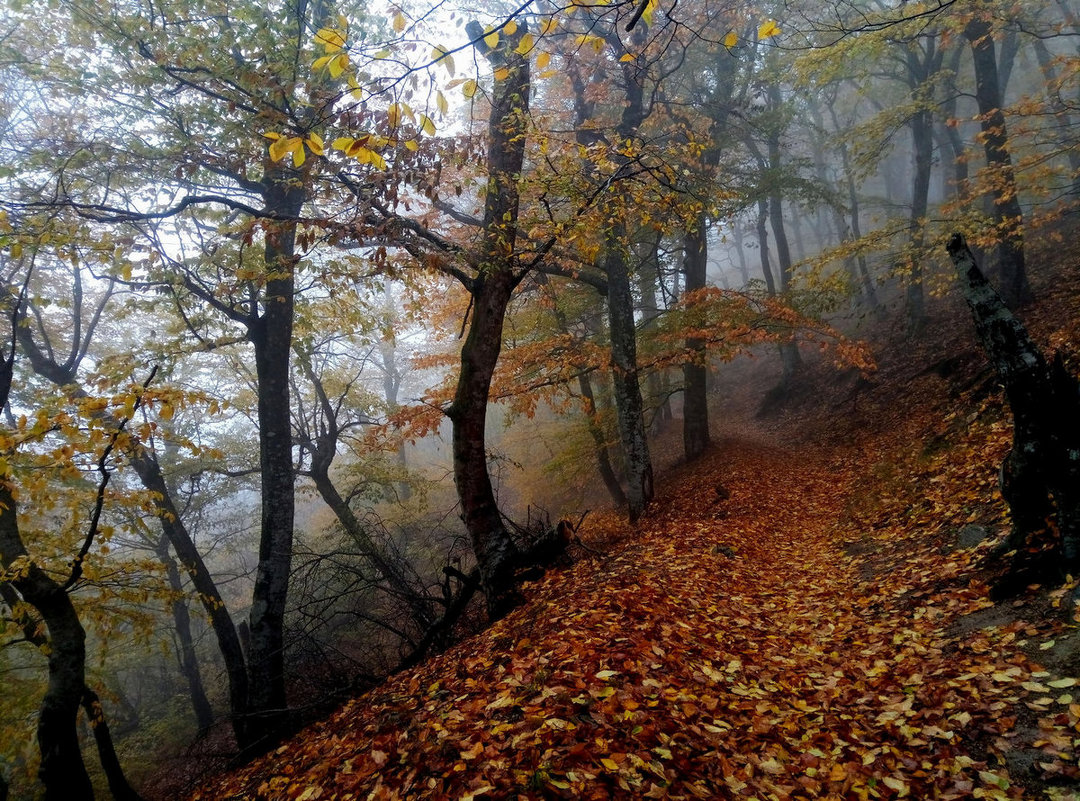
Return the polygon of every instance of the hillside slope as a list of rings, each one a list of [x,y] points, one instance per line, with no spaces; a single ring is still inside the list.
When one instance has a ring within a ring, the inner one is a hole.
[[[886,348],[881,371],[868,382],[817,369],[803,381],[803,402],[770,429],[753,424],[665,478],[656,507],[635,531],[612,515],[591,515],[582,532],[594,553],[578,552],[576,563],[525,587],[529,603],[481,634],[413,670],[401,673],[243,770],[203,787],[192,799],[535,798],[1073,798],[1079,786],[1075,747],[1080,727],[1080,648],[1060,601],[1067,589],[1037,589],[997,607],[988,598],[988,551],[1008,525],[996,488],[997,467],[1009,444],[1011,427],[998,390],[972,343],[964,310],[950,307],[920,348]],[[1057,346],[1077,341],[1075,300],[1064,292],[1029,315],[1035,334]]]
[[[859,527],[856,461],[825,452],[790,451],[730,440],[669,486],[662,505],[636,534],[607,532],[607,557],[591,557],[531,588],[531,603],[477,637],[350,704],[247,769],[197,794],[193,798],[331,798],[606,797],[629,794],[645,797],[1016,797],[1021,794],[1002,754],[1042,740],[1047,744],[1040,769],[1055,775],[1072,771],[1071,732],[1080,711],[1058,675],[1046,676],[1020,649],[1021,640],[1048,641],[1054,624],[1014,624],[957,633],[957,618],[989,606],[984,585],[970,581],[974,551],[943,552],[938,544],[888,524],[870,532]],[[1014,706],[1029,694],[1038,716],[1037,728],[1019,725]],[[715,475],[722,474],[731,499],[722,502],[715,490]]]

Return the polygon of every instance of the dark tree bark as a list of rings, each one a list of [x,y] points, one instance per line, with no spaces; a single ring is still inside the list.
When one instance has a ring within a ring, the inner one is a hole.
[[[631,521],[639,519],[653,497],[653,474],[644,421],[644,409],[637,362],[634,305],[631,283],[629,232],[620,216],[619,207],[630,204],[625,197],[618,197],[612,205],[615,210],[606,230],[601,266],[607,280],[607,304],[613,389],[620,440],[623,450],[627,486],[626,493],[628,515]],[[625,95],[622,113],[615,130],[618,142],[633,140],[645,118],[644,81],[647,67],[641,55],[632,60],[620,62]],[[570,74],[575,92],[575,136],[579,144],[586,146],[599,142],[601,137],[586,124],[594,117],[594,102],[589,96],[579,71],[573,69]],[[618,36],[610,37],[610,43],[618,53],[622,46]],[[622,168],[628,160],[616,152],[612,159]],[[643,35],[640,27],[635,37]]]
[[[129,784],[117,756],[103,708],[95,692],[84,685],[80,701],[94,736],[101,764],[114,799],[118,801],[142,801],[141,797]],[[26,641],[48,654],[53,647],[49,637],[40,629],[36,620],[27,615],[16,614],[23,599],[11,583],[0,583],[0,595],[20,624]],[[0,775],[0,801],[4,798],[7,788]]]
[[[88,687],[84,687],[81,703],[91,727],[97,748],[99,759],[114,801],[143,801],[142,797],[132,788],[126,778],[116,753],[110,730],[97,694]]]
[[[688,360],[683,366],[684,388],[683,438],[685,458],[689,461],[695,459],[705,451],[710,441],[707,388],[707,374],[705,342],[699,338],[689,337],[686,341]],[[695,227],[684,235],[684,271],[686,292],[704,289],[706,284],[707,252],[707,221],[704,214],[700,214]]]
[[[632,523],[640,518],[653,497],[653,481],[652,468],[644,422],[644,408],[638,375],[633,299],[631,292],[627,256],[624,251],[626,230],[620,223],[614,221],[605,238],[604,268],[608,279],[608,312],[611,347],[614,395],[621,441],[623,445],[627,474],[627,487],[628,513]]]
[[[48,628],[48,687],[39,709],[37,736],[41,759],[38,775],[45,787],[45,801],[81,801],[94,798],[93,789],[81,753],[76,724],[85,684],[85,633],[70,598],[60,585],[34,563],[24,574],[10,581],[24,601],[35,609]],[[4,510],[0,517],[0,565],[9,570],[15,559],[30,558],[24,546],[18,527],[18,507],[5,476],[0,483],[0,502]]]
[[[954,234],[947,247],[959,275],[963,291],[974,318],[977,334],[1003,384],[1014,418],[1014,442],[1002,468],[1002,492],[1013,514],[1013,530],[1004,547],[1019,550],[1012,570],[1019,573],[1029,535],[1046,527],[1047,517],[1055,512],[1061,555],[1048,566],[1058,580],[1080,567],[1080,387],[1074,377],[1068,374],[1059,353],[1049,365],[1020,322],[1009,310],[1000,295],[987,282],[960,234]],[[1023,580],[1015,590],[1029,583]]]
[[[37,736],[41,757],[39,776],[45,787],[45,801],[81,801],[95,797],[83,760],[78,739],[76,722],[85,682],[85,633],[71,600],[62,586],[31,560],[19,530],[17,502],[14,495],[9,472],[0,475],[0,567],[13,573],[9,581],[23,600],[37,611],[48,629],[49,646],[48,663],[48,685],[39,709]],[[10,352],[0,361],[0,409],[7,404],[13,376],[15,357],[13,329]],[[8,320],[16,330],[21,323],[16,312]],[[28,567],[11,570],[15,560],[26,561]]]
[[[767,221],[768,209],[766,197],[758,197],[758,213],[756,219],[756,230],[759,247],[759,253],[762,271],[768,295],[773,296],[777,294],[777,289],[770,262],[770,254],[768,240]]]
[[[471,321],[461,353],[461,366],[455,396],[447,413],[453,424],[453,454],[455,482],[465,524],[480,570],[490,618],[499,618],[520,601],[514,586],[514,568],[518,553],[497,506],[487,466],[486,421],[491,381],[501,349],[504,319],[509,300],[522,275],[516,272],[515,244],[519,201],[518,178],[523,167],[530,86],[528,60],[513,51],[527,27],[521,22],[515,35],[502,37],[495,50],[485,46],[482,27],[473,21],[466,30],[499,75],[494,82],[486,164],[488,177],[479,271],[471,283]]]
[[[660,274],[659,251],[662,234],[658,231],[647,229],[638,247],[640,257],[638,261],[637,276],[638,293],[641,299],[640,305],[641,327],[643,331],[655,327],[655,320],[661,314],[657,299],[657,293],[660,286]],[[646,379],[649,406],[654,408],[653,421],[667,421],[673,418],[669,396],[667,380],[663,370],[654,369],[649,372]]]
[[[933,87],[931,80],[940,70],[943,54],[937,46],[935,35],[931,34],[909,44],[906,54],[907,81],[911,95],[917,106],[907,123],[912,135],[912,152],[913,164],[911,206],[912,256],[909,262],[909,274],[906,292],[908,332],[913,335],[922,332],[927,320],[922,262],[933,160]]]
[[[583,373],[578,376],[579,389],[585,402],[585,411],[588,429],[596,447],[596,454],[599,472],[613,503],[619,508],[627,506],[626,495],[612,465],[608,439],[598,420],[598,410],[591,380],[588,374]]]
[[[1003,298],[1014,309],[1032,300],[1028,281],[1023,243],[1023,214],[1020,206],[1017,186],[1008,147],[1008,136],[1005,118],[1002,109],[1002,94],[991,26],[987,20],[977,16],[965,27],[965,35],[969,42],[972,54],[976,81],[976,99],[979,110],[984,149],[987,165],[993,173],[993,195],[995,224],[1002,233],[997,251]]]
[[[261,517],[259,553],[250,614],[249,687],[249,723],[261,747],[268,747],[289,731],[292,725],[286,694],[284,660],[284,620],[292,554],[295,478],[292,451],[292,430],[289,373],[294,312],[295,221],[278,223],[267,231],[264,251],[265,295],[261,314],[248,320],[248,337],[253,346],[257,381],[257,408],[261,485]],[[305,181],[291,168],[264,158],[264,211],[287,220],[297,217],[306,199]]]
[[[171,604],[171,610],[178,643],[178,657],[180,670],[187,685],[198,730],[200,734],[207,732],[214,723],[213,710],[205,691],[192,636],[190,614],[186,600],[183,596],[183,583],[176,560],[169,554],[167,538],[158,545],[157,556],[165,567],[167,580],[176,597]]]
[[[759,155],[759,162],[769,177],[769,189],[767,203],[769,221],[774,237],[778,264],[779,288],[781,292],[787,292],[792,278],[793,265],[783,215],[781,133],[781,123],[777,118],[766,129],[767,161],[763,163]],[[801,359],[797,344],[793,337],[780,342],[778,346],[782,365],[782,373],[779,385],[769,393],[775,397],[785,392],[801,366]],[[770,108],[775,114],[780,114],[783,101],[779,85],[772,83],[767,88]]]

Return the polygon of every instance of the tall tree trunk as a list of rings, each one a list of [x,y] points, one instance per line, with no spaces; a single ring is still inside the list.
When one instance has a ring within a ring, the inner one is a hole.
[[[689,461],[695,459],[704,452],[710,441],[708,408],[706,355],[705,342],[699,338],[688,337],[685,342],[688,360],[683,366],[684,389],[683,438],[685,458]],[[684,263],[685,285],[687,293],[705,288],[707,265],[707,220],[705,214],[701,213],[692,229],[684,235]]]
[[[521,22],[516,35],[503,36],[494,50],[484,43],[483,27],[471,21],[466,30],[495,70],[486,165],[488,178],[479,269],[470,286],[472,317],[461,353],[461,366],[453,402],[447,413],[453,424],[452,442],[455,482],[465,524],[480,570],[490,618],[500,618],[518,602],[513,573],[518,551],[503,522],[488,473],[486,449],[486,420],[491,381],[500,354],[506,308],[521,276],[515,273],[515,247],[519,201],[518,179],[523,165],[530,89],[528,60],[513,51],[527,27]]]
[[[912,133],[914,165],[910,222],[912,234],[911,255],[909,262],[909,274],[906,292],[908,327],[909,333],[918,334],[926,323],[925,295],[922,263],[929,190],[931,180],[933,144],[932,131],[933,120],[929,110],[919,109],[908,122]]]
[[[48,685],[39,709],[37,736],[41,757],[39,776],[46,788],[45,801],[92,801],[94,793],[81,753],[76,726],[78,712],[85,684],[85,633],[71,599],[63,587],[33,561],[25,546],[19,529],[18,506],[13,490],[10,471],[6,465],[0,475],[0,566],[8,575],[7,581],[25,602],[35,609],[47,626],[49,639],[48,666]],[[0,360],[0,409],[8,403],[14,369],[15,355],[13,342],[11,351]],[[12,341],[22,322],[17,312],[9,317]]]
[[[610,448],[606,434],[598,422],[598,411],[590,377],[585,373],[581,373],[578,378],[579,389],[585,402],[585,411],[588,429],[596,447],[596,454],[599,472],[606,488],[614,504],[618,507],[625,507],[628,503],[626,495],[611,463]]]
[[[766,197],[759,197],[758,202],[758,213],[756,221],[756,229],[759,246],[759,252],[762,271],[768,295],[773,297],[778,293],[774,277],[771,269],[767,227],[768,203]]]
[[[776,247],[781,292],[787,292],[792,278],[793,265],[784,222],[782,197],[777,187],[768,196],[768,206],[770,225],[773,231]],[[780,389],[786,388],[801,366],[801,357],[793,334],[790,339],[783,340],[778,345],[782,366]],[[781,155],[779,131],[770,131],[768,138],[768,167],[773,176],[773,184],[778,185],[781,166]],[[769,88],[770,102],[777,108],[781,101],[779,87],[772,84]]]
[[[198,730],[200,734],[207,732],[213,724],[213,711],[205,690],[192,635],[190,615],[178,565],[169,553],[167,540],[163,540],[156,548],[158,558],[166,568],[166,577],[175,596],[171,604],[171,610],[178,643],[178,657],[181,673],[187,685]]]
[[[1058,130],[1063,131],[1063,150],[1070,169],[1071,181],[1071,194],[1075,195],[1080,203],[1080,151],[1071,132],[1075,131],[1075,123],[1070,111],[1070,105],[1062,98],[1058,75],[1052,55],[1044,42],[1036,37],[1033,42],[1033,47],[1044,79],[1043,83],[1047,93],[1049,106],[1054,114]]]
[[[10,581],[24,601],[34,607],[48,628],[48,686],[39,708],[37,736],[41,759],[38,775],[45,787],[45,801],[82,801],[94,798],[93,789],[81,753],[76,723],[85,684],[85,633],[70,598],[60,585],[34,563],[23,575]],[[18,507],[8,484],[3,481],[0,485],[0,504],[4,505],[0,519],[0,563],[8,571],[13,561],[21,557],[29,559],[18,530]]]
[[[148,450],[142,449],[130,456],[131,463],[145,489],[149,490],[155,499],[156,512],[164,533],[185,570],[209,620],[225,667],[232,729],[238,746],[242,751],[252,745],[251,734],[248,724],[248,679],[245,655],[237,629],[218,587],[183,520],[157,461]]]
[[[88,687],[84,687],[81,703],[87,718],[90,722],[101,765],[114,801],[143,801],[142,797],[131,787],[123,771],[117,755],[110,730],[97,694]]]
[[[305,182],[292,168],[264,158],[264,210],[285,220],[267,229],[264,252],[265,296],[261,315],[249,321],[248,338],[253,345],[255,361],[261,490],[260,545],[250,614],[249,685],[249,720],[259,748],[268,748],[290,731],[292,724],[286,696],[284,646],[284,619],[291,566],[294,518],[295,490],[289,374],[294,314],[295,221],[306,199]]]
[[[987,165],[993,174],[994,215],[998,230],[1002,232],[997,249],[1003,299],[1014,308],[1031,300],[1031,292],[1027,276],[1023,243],[1023,215],[1019,202],[1018,191],[1008,146],[1008,135],[1002,107],[1002,95],[994,44],[990,23],[982,17],[976,17],[965,27],[965,35],[969,42],[972,54],[976,81],[976,99],[980,114],[980,122]]]
[[[614,395],[621,441],[623,445],[627,474],[627,487],[628,513],[632,523],[640,518],[653,497],[653,481],[652,468],[644,422],[644,410],[638,375],[633,299],[631,291],[627,255],[624,251],[626,231],[621,223],[613,222],[605,240],[604,267],[608,282],[608,312],[611,347]]]
[[[643,331],[653,328],[660,311],[657,299],[660,277],[659,251],[661,236],[659,231],[647,229],[638,247],[640,255],[636,275],[640,301],[641,327]],[[647,374],[647,387],[650,406],[655,408],[653,421],[671,420],[673,416],[667,390],[667,384],[662,370],[654,369]]]
[[[644,424],[644,407],[641,394],[637,361],[634,305],[630,282],[629,256],[627,245],[629,233],[621,215],[634,206],[628,195],[620,189],[620,196],[613,205],[615,210],[605,233],[604,268],[608,283],[608,314],[612,361],[614,395],[627,472],[628,516],[633,523],[639,519],[652,499],[654,492],[652,463]],[[647,67],[645,56],[639,54],[629,61],[622,62],[625,96],[621,117],[616,129],[617,141],[621,143],[634,140],[645,117],[644,96],[644,78]],[[629,161],[617,151],[612,157],[622,167]],[[639,28],[638,38],[643,35],[643,29]]]

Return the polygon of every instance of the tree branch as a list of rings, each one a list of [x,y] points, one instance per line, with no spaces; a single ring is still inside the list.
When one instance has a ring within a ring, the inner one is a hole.
[[[97,468],[102,477],[97,489],[96,497],[90,525],[80,551],[72,563],[71,573],[60,589],[65,592],[72,587],[82,575],[84,561],[98,532],[100,519],[103,510],[106,490],[112,475],[108,467],[107,461],[131,418],[141,406],[145,392],[157,373],[158,368],[156,364],[142,385],[142,390],[136,397],[131,416],[122,419],[110,438],[109,442],[98,459]]]

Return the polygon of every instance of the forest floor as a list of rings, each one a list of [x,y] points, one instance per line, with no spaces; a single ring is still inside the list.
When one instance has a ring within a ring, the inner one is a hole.
[[[251,765],[203,787],[192,799],[541,798],[1074,798],[1080,787],[1080,636],[1062,598],[1073,588],[1034,588],[997,606],[989,600],[989,550],[1008,528],[996,490],[997,468],[1010,443],[1011,427],[1000,393],[971,339],[966,311],[950,307],[918,348],[884,348],[879,371],[867,380],[811,365],[797,401],[782,418],[763,422],[732,413],[716,427],[728,434],[699,461],[667,473],[649,516],[634,530],[613,513],[589,515],[581,532],[591,551],[524,588],[529,602],[489,629],[371,691]],[[1078,344],[1076,299],[1063,295],[1030,317],[1033,332],[1043,345]]]

